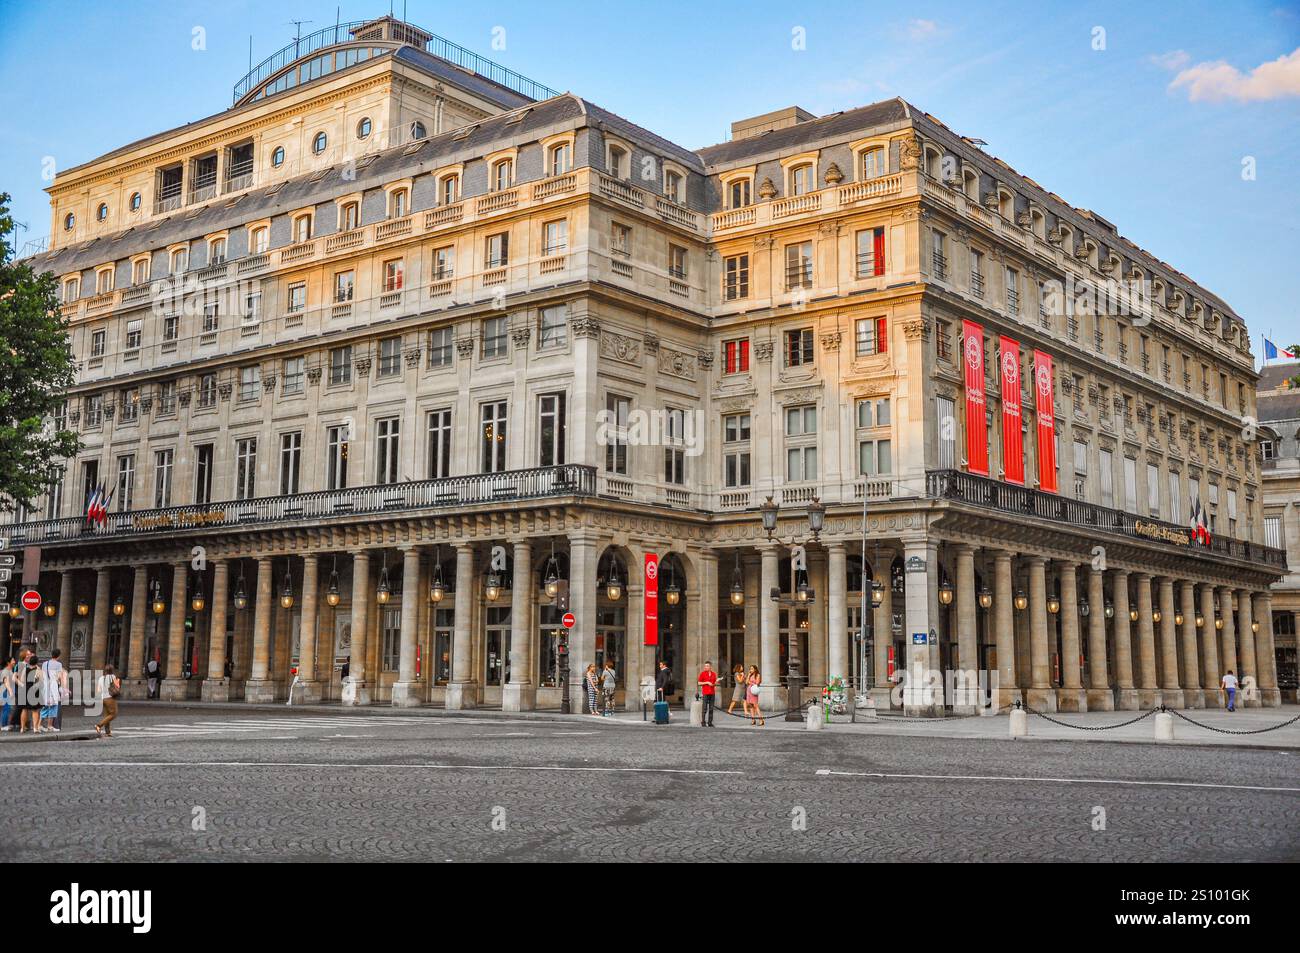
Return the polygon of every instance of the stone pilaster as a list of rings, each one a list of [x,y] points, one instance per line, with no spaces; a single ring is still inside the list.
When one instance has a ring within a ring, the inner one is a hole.
[[[1057,697],[1051,683],[1051,671],[1049,637],[1049,615],[1047,607],[1046,562],[1041,556],[1028,557],[1030,630],[1031,686],[1028,692],[1027,703],[1033,708],[1040,711],[1057,711]]]
[[[1159,585],[1161,618],[1160,625],[1161,656],[1162,660],[1161,703],[1169,707],[1180,708],[1184,706],[1184,697],[1178,667],[1178,639],[1174,587],[1172,578],[1162,577]]]
[[[1012,552],[1000,551],[994,554],[994,630],[997,660],[996,681],[991,687],[995,690],[993,704],[999,710],[1009,707],[1022,697],[1017,685],[1015,633],[1015,611],[1012,578]]]
[[[1194,584],[1184,580],[1180,585],[1180,611],[1183,619],[1181,638],[1183,653],[1183,665],[1181,676],[1183,687],[1183,707],[1191,709],[1204,707],[1205,703],[1200,681],[1200,669],[1198,661],[1197,630],[1195,623],[1196,606]]]
[[[979,702],[978,679],[979,666],[977,632],[977,609],[974,570],[974,550],[968,545],[960,544],[955,547],[956,577],[956,617],[958,657],[952,677],[954,686],[953,699],[953,712],[959,714],[973,714],[977,712]]]
[[[1088,675],[1087,704],[1088,710],[1114,710],[1114,697],[1108,681],[1107,666],[1107,643],[1104,582],[1104,575],[1102,570],[1093,565],[1088,571],[1088,598],[1090,609],[1088,620]]]
[[[1232,604],[1233,596],[1231,588],[1223,586],[1218,588],[1217,593],[1220,616],[1223,621],[1223,628],[1221,634],[1222,650],[1222,665],[1225,673],[1229,670],[1239,677],[1236,641],[1236,630],[1234,613]]]
[[[371,687],[367,679],[367,659],[370,611],[372,600],[372,586],[370,576],[370,553],[363,550],[353,553],[353,574],[351,588],[351,646],[348,664],[350,677],[355,689],[352,703],[357,706],[370,705]]]
[[[1082,687],[1080,664],[1080,640],[1076,565],[1070,562],[1062,562],[1059,569],[1061,593],[1060,602],[1062,687],[1058,691],[1058,706],[1061,711],[1087,711],[1087,697]]]
[[[165,700],[183,700],[189,697],[189,681],[183,677],[185,646],[185,620],[188,613],[187,596],[187,563],[182,561],[172,563],[172,588],[168,611],[168,634],[165,676],[160,688],[160,699]]]
[[[244,700],[250,703],[269,703],[275,700],[274,686],[270,678],[270,656],[274,606],[272,574],[273,562],[270,556],[262,556],[257,559],[256,591],[254,605],[252,663],[250,677],[245,685]]]
[[[1259,693],[1256,642],[1253,619],[1253,595],[1249,590],[1241,589],[1237,591],[1238,613],[1238,624],[1237,628],[1240,638],[1239,662],[1241,670],[1238,675],[1242,690],[1243,704],[1248,707],[1259,707],[1263,704]],[[1248,691],[1248,678],[1253,688]]]
[[[1200,587],[1200,603],[1199,610],[1204,624],[1199,627],[1200,655],[1202,662],[1202,683],[1205,707],[1225,707],[1226,702],[1220,688],[1222,673],[1219,660],[1218,641],[1219,633],[1215,626],[1216,606],[1213,586],[1203,583]]]
[[[1141,709],[1150,709],[1159,704],[1161,698],[1157,676],[1154,612],[1152,593],[1152,578],[1147,574],[1139,573],[1134,576],[1138,615],[1138,675],[1139,681],[1138,704]]]
[[[318,676],[319,616],[319,557],[315,554],[307,554],[302,557],[303,565],[303,576],[300,624],[299,685],[294,701],[300,704],[313,704],[320,701],[323,693],[323,685]]]
[[[477,687],[472,678],[472,647],[474,587],[474,550],[470,544],[458,544],[456,548],[456,562],[454,598],[454,625],[452,641],[452,678],[446,689],[446,708],[455,710],[473,708],[478,702]]]
[[[1114,610],[1112,625],[1116,671],[1115,708],[1123,710],[1136,710],[1138,706],[1138,695],[1134,681],[1129,589],[1129,572],[1125,570],[1115,570],[1112,575],[1112,598]]]
[[[226,649],[226,634],[229,605],[228,583],[230,563],[226,560],[216,560],[213,566],[213,583],[209,624],[209,647],[207,676],[201,685],[201,698],[205,701],[225,702],[231,699],[230,680],[225,677]]]
[[[533,577],[531,544],[526,540],[515,541],[513,555],[513,579],[511,621],[510,674],[508,682],[503,686],[502,709],[508,712],[533,710],[536,706],[536,688],[532,676],[532,647],[535,631],[532,621],[536,585]],[[630,691],[634,686],[626,686]]]
[[[778,587],[778,546],[772,542],[759,543],[761,563],[759,596],[760,606],[760,669],[762,681],[760,689],[760,707],[768,712],[777,710],[779,683],[779,612],[777,603],[771,598],[772,591]]]

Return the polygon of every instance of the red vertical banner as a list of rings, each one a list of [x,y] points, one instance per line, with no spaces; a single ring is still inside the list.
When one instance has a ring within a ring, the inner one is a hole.
[[[658,585],[659,563],[657,554],[647,553],[645,557],[644,568],[644,646],[658,646],[658,619],[657,615],[658,603]]]
[[[1051,492],[1058,492],[1057,479],[1052,360],[1049,354],[1034,350],[1034,384],[1037,418],[1037,439],[1038,481],[1040,489]]]
[[[986,399],[984,377],[984,342],[982,326],[970,321],[963,321],[963,352],[965,372],[966,410],[966,446],[967,468],[969,472],[981,475],[988,475],[988,428],[986,414]]]
[[[1025,480],[1021,404],[1021,381],[1020,346],[1016,340],[1002,335],[1000,340],[1002,423],[1003,439],[1002,443],[1004,479],[1023,486]]]

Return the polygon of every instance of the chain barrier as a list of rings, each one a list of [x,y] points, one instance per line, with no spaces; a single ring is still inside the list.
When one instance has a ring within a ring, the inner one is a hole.
[[[1091,726],[1075,725],[1051,717],[1044,713],[1031,708],[1018,699],[1015,706],[1038,716],[1051,723],[1064,727],[1087,731],[1100,731],[1129,726],[1157,713],[1163,712],[1171,714],[1195,726],[1218,733],[1232,735],[1253,735],[1281,729],[1300,721],[1300,714],[1280,724],[1256,729],[1230,729],[1213,726],[1199,722],[1176,709],[1169,708],[1163,704],[1127,721],[1110,725]]]
[[[1101,731],[1124,727],[1137,723],[1163,710],[1163,706],[1155,708],[1127,721],[1110,725],[1087,726],[1071,724],[1051,717],[1044,713],[1031,708],[1020,700],[1016,700],[1016,707],[1038,716],[1051,723],[1064,727],[1087,731]]]
[[[1300,721],[1300,715],[1280,724],[1257,729],[1228,729],[1207,725],[1196,721],[1177,710],[1167,709],[1174,715],[1187,722],[1202,728],[1219,733],[1231,735],[1253,735],[1280,729]]]

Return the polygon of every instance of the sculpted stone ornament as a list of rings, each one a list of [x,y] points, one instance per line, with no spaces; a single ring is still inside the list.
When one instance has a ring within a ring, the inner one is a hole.
[[[354,367],[358,376],[364,378],[369,376],[372,364],[371,358],[367,356],[358,358],[354,361]]]
[[[153,400],[152,396],[146,396],[141,398],[140,405],[141,403],[141,409],[143,413],[147,414],[151,412],[153,404]]]
[[[420,347],[415,347],[405,351],[405,363],[408,368],[416,368],[419,364],[422,352]]]
[[[759,341],[754,343],[754,351],[755,359],[760,362],[767,362],[772,359],[774,348],[773,341]]]
[[[827,168],[824,174],[824,182],[828,185],[834,186],[845,179],[843,173],[837,163],[832,162]]]
[[[456,341],[456,349],[460,358],[467,359],[472,356],[474,348],[474,339],[470,337],[461,338]]]
[[[776,196],[777,192],[775,185],[770,177],[765,177],[758,190],[759,197],[764,200],[770,200]]]
[[[917,340],[927,340],[930,334],[930,324],[923,318],[914,318],[903,321],[902,328],[904,333],[905,339],[910,341]]]
[[[841,343],[842,335],[841,331],[822,332],[820,338],[823,349],[829,351],[835,351],[839,349]]]
[[[277,381],[277,375],[274,373],[268,373],[263,375],[263,384],[265,391],[274,393]]]
[[[641,346],[639,341],[631,336],[620,334],[616,332],[606,330],[601,333],[600,344],[600,355],[638,366],[641,362]]]
[[[710,351],[703,351],[698,354],[697,359],[701,367],[706,371],[711,369],[714,363],[715,355]]]
[[[660,339],[658,335],[652,332],[645,332],[643,337],[646,354],[658,354],[660,349]]]
[[[900,170],[906,172],[912,172],[919,169],[923,155],[923,148],[918,140],[914,137],[908,137],[900,141]]]
[[[531,328],[527,326],[522,326],[511,329],[511,337],[516,349],[526,349],[530,340],[531,332]]]
[[[79,423],[81,416],[80,411],[72,411],[69,415],[69,419],[71,424],[75,427]]]
[[[669,348],[662,348],[659,357],[659,366],[662,371],[671,375],[693,380],[695,376],[695,362],[691,355]]]
[[[178,397],[180,406],[183,408],[188,408],[191,401],[191,393],[188,389],[179,393]]]
[[[599,321],[591,316],[576,316],[571,319],[570,324],[575,338],[584,339],[599,338],[601,331]]]
[[[223,382],[218,385],[218,392],[219,398],[223,401],[229,401],[234,386],[229,382]]]
[[[318,366],[312,366],[307,369],[306,374],[308,382],[313,385],[318,385],[322,375],[322,367]]]

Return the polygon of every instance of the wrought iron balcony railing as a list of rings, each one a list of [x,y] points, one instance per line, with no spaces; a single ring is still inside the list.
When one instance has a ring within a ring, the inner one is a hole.
[[[531,499],[594,495],[597,487],[594,467],[572,464],[559,466],[313,492],[300,494],[111,513],[102,525],[77,517],[0,525],[0,536],[8,537],[10,546],[49,545],[65,542],[86,542],[209,528],[309,522],[349,516],[435,509],[453,509],[480,504],[498,504]]]
[[[1055,494],[955,470],[933,470],[927,472],[927,495],[932,498],[954,500],[1024,517],[1067,524],[1095,531],[1107,531],[1140,540],[1175,542],[1190,536],[1188,527],[1113,509]],[[1287,554],[1282,550],[1256,543],[1215,534],[1208,549],[1192,543],[1187,551],[1191,554],[1222,556],[1259,563],[1285,571]]]

